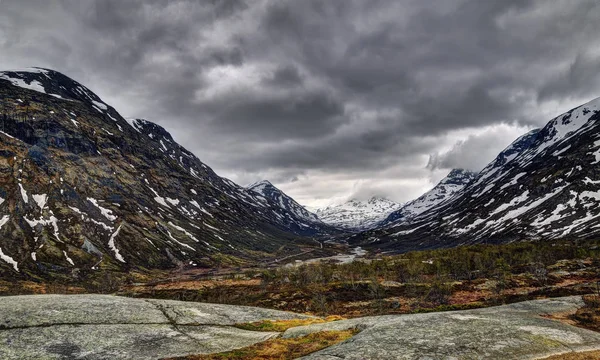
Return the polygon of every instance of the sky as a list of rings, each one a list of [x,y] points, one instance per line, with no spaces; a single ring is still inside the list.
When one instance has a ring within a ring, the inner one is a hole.
[[[175,139],[220,174],[242,185],[266,178],[304,205],[321,206],[351,198],[387,197],[400,203],[411,200],[433,186],[453,168],[480,170],[519,135],[543,125],[555,116],[600,95],[600,2],[593,0],[560,1],[481,0],[203,0],[0,0],[0,70],[36,66],[57,70],[86,85],[126,117],[144,118],[164,126]]]

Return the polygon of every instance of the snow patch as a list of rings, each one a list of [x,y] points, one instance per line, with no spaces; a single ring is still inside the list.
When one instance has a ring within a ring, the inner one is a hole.
[[[93,198],[88,197],[87,200],[100,210],[101,214],[109,220],[109,221],[113,222],[117,220],[117,216],[113,215],[112,210],[104,208],[103,207],[99,205],[99,201]]]
[[[117,229],[111,236],[109,240],[108,244],[111,250],[113,250],[114,254],[115,254],[115,258],[121,262],[125,263],[126,262],[115,245],[115,239],[121,230],[122,224],[120,224]]]

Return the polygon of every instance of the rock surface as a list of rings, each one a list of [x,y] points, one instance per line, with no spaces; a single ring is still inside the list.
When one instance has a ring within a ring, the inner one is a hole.
[[[302,359],[454,359],[536,359],[567,352],[600,349],[600,334],[593,331],[579,328],[554,320],[542,317],[542,315],[561,312],[573,312],[584,304],[578,296],[554,299],[538,300],[490,308],[452,312],[368,317],[293,328],[286,331],[282,337],[296,337],[323,330],[341,330],[356,327],[363,330],[351,339],[305,357]]]
[[[248,346],[281,335],[277,332],[257,332],[238,329],[230,325],[263,320],[306,318],[307,316],[273,310],[248,307],[148,299],[137,299],[100,295],[37,295],[0,298],[0,359],[159,359],[168,357],[222,352]],[[600,349],[600,334],[543,317],[547,314],[573,312],[584,304],[580,296],[539,300],[491,308],[451,312],[367,317],[291,328],[282,334],[285,339],[325,330],[343,330],[356,327],[362,331],[346,341],[310,355],[304,359],[532,359],[568,352]]]
[[[257,332],[238,329],[228,325],[271,319],[286,319],[303,318],[307,316],[279,311],[248,307],[159,300],[144,300],[101,295],[38,295],[34,296],[13,296],[0,299],[0,359],[151,359],[196,354],[222,352],[251,345],[279,335],[273,332]]]

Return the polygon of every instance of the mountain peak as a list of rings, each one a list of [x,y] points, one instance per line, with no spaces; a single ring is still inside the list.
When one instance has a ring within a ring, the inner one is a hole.
[[[276,188],[270,181],[266,180],[261,180],[246,186],[247,189],[252,190],[264,187],[269,187]]]
[[[379,224],[382,226],[397,222],[409,220],[417,215],[435,207],[447,201],[477,177],[477,173],[463,169],[452,169],[448,175],[429,191],[414,200],[408,202],[401,208],[393,212],[384,220]]]
[[[93,92],[78,82],[67,76],[59,72],[54,70],[36,67],[30,68],[0,71],[0,80],[6,80],[12,83],[12,85],[41,93],[61,99],[79,101],[88,103],[100,112],[107,111],[110,107],[105,103]]]
[[[439,184],[450,184],[461,185],[463,186],[474,178],[478,174],[472,171],[460,168],[456,168],[451,170],[449,174],[443,179],[441,180]]]
[[[264,198],[269,200],[276,204],[282,209],[294,214],[300,218],[303,219],[309,223],[317,223],[322,224],[317,216],[298,203],[292,198],[276,187],[272,183],[267,180],[261,180],[246,187],[246,189],[263,197]]]
[[[157,141],[164,140],[168,142],[174,142],[172,135],[163,127],[155,123],[148,120],[139,118],[135,119],[125,119],[135,130],[141,133],[146,135],[152,139]]]
[[[370,228],[384,219],[392,212],[402,206],[391,200],[382,197],[374,196],[368,200],[364,201],[356,199],[351,199],[344,203],[335,205],[331,205],[324,208],[318,209],[316,213],[323,222],[349,230],[364,230]]]

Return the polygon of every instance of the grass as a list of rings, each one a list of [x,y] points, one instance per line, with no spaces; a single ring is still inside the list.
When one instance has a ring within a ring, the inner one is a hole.
[[[357,333],[357,330],[345,330],[343,331],[327,331],[319,332],[296,338],[288,339],[279,338],[273,339],[244,348],[216,354],[202,355],[194,355],[171,359],[168,360],[260,360],[268,359],[281,360],[295,359],[334,345],[348,339]]]

